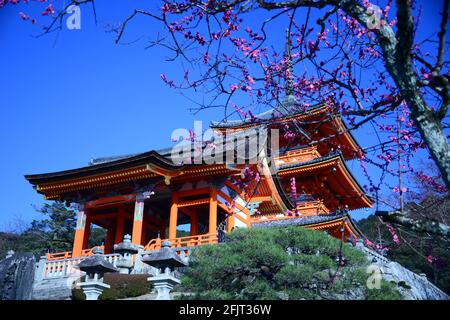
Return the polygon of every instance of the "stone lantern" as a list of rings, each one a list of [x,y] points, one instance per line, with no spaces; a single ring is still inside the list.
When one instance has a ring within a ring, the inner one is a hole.
[[[80,287],[81,287],[86,296],[86,300],[97,300],[102,293],[105,289],[110,288],[110,285],[103,283],[103,275],[106,273],[115,272],[119,271],[114,266],[104,258],[102,248],[96,247],[93,251],[93,256],[86,258],[77,265],[80,270],[86,272],[85,281],[80,283]]]
[[[137,245],[131,243],[131,236],[127,234],[124,236],[124,240],[121,243],[114,245],[114,252],[121,254],[121,256],[118,260],[116,264],[121,274],[129,274],[131,269],[132,269],[134,264],[132,260],[132,255],[138,253],[140,249],[143,249],[143,246]]]
[[[145,255],[142,259],[143,262],[153,267],[157,268],[158,271],[156,275],[148,278],[148,281],[152,283],[157,292],[156,300],[170,300],[170,292],[174,286],[180,283],[180,280],[173,276],[173,270],[177,267],[182,267],[187,266],[187,263],[181,259],[171,247],[171,243],[165,239],[162,244],[162,249],[150,255]]]

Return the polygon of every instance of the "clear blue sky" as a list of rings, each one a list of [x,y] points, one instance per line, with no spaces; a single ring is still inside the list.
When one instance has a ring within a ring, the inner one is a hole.
[[[160,31],[160,26],[145,18],[137,19],[131,26],[127,34],[127,41],[141,39],[132,45],[114,45],[114,34],[106,33],[102,25],[107,22],[120,22],[136,7],[145,2],[145,8],[153,9],[157,8],[157,1],[96,1],[99,25],[95,27],[91,11],[82,7],[82,30],[63,30],[58,37],[51,35],[37,39],[31,36],[37,34],[37,29],[28,22],[22,22],[17,14],[21,11],[39,16],[30,6],[8,6],[0,10],[0,53],[0,127],[1,145],[0,170],[0,230],[8,229],[16,217],[26,221],[41,218],[31,205],[42,205],[43,200],[22,177],[26,174],[43,173],[85,166],[91,157],[96,157],[134,153],[171,146],[170,135],[175,128],[192,128],[194,120],[202,120],[206,123],[213,119],[221,119],[221,115],[208,111],[195,116],[189,113],[190,102],[165,85],[160,79],[160,73],[174,74],[180,69],[178,64],[165,62],[167,52],[161,48],[145,49],[146,41]],[[356,137],[363,146],[370,144],[371,137],[364,134]],[[353,170],[359,181],[364,184],[359,165],[353,165]],[[358,217],[367,215],[368,211],[359,212]]]

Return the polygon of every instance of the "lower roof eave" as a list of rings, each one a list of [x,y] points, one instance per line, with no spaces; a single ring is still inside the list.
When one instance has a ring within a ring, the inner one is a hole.
[[[353,221],[349,214],[344,213],[342,214],[338,213],[336,214],[332,214],[312,216],[300,217],[293,218],[289,219],[276,220],[268,221],[259,221],[252,223],[252,227],[259,228],[281,227],[294,226],[302,226],[308,228],[314,228],[323,226],[325,230],[327,226],[335,223],[344,222],[348,222],[349,227],[355,235],[360,236],[361,233]]]
[[[297,217],[289,219],[276,220],[268,221],[258,221],[253,223],[252,226],[257,228],[278,227],[284,227],[292,225],[303,226],[307,227],[310,226],[319,225],[323,223],[330,223],[339,221],[344,219],[347,216],[344,214],[328,214],[324,215],[309,216],[301,217]]]

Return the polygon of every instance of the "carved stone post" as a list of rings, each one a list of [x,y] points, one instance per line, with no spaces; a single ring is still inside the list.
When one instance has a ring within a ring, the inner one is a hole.
[[[173,276],[173,271],[175,267],[183,267],[188,264],[180,258],[171,247],[171,243],[167,240],[162,243],[162,249],[151,254],[143,257],[142,261],[147,264],[158,269],[157,275],[148,278],[148,281],[152,283],[157,292],[156,300],[171,300],[170,293],[174,286],[180,283],[180,280]]]
[[[86,296],[86,300],[97,300],[104,290],[111,287],[103,282],[103,277],[105,273],[110,272],[117,272],[118,270],[109,262],[105,259],[102,250],[98,247],[93,250],[94,255],[85,259],[78,264],[78,268],[82,271],[86,272],[85,281],[80,283],[80,287],[81,287]]]

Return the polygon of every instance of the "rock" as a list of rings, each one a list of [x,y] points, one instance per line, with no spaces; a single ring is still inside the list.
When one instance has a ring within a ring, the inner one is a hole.
[[[287,293],[280,291],[282,292],[277,292],[277,295],[280,300],[289,300],[289,295]]]
[[[391,262],[381,265],[383,278],[384,280],[396,283],[399,291],[406,300],[449,300],[448,296],[424,277],[416,274],[400,265],[398,262]]]
[[[429,281],[425,276],[417,274],[409,270],[398,263],[390,260],[374,251],[362,245],[358,245],[355,247],[364,252],[367,256],[368,261],[373,265],[378,266],[380,269],[383,280],[397,284],[397,288],[404,300],[449,300],[449,296]]]
[[[20,254],[15,254],[1,261],[0,262],[0,300],[30,300],[33,287],[35,267],[35,259],[32,253],[24,253]]]

